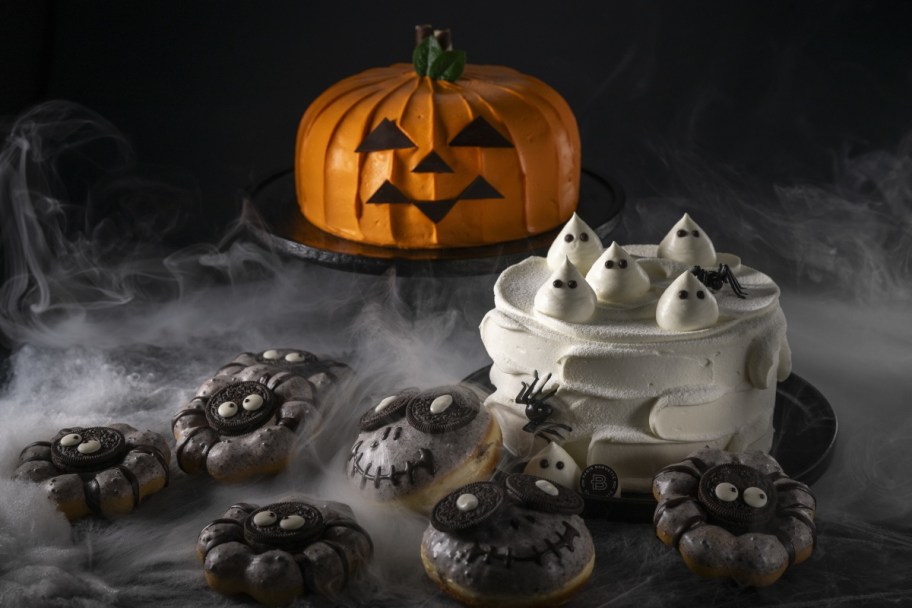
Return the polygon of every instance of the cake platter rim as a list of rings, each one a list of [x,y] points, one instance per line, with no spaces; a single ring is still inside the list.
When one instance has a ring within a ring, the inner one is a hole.
[[[774,437],[771,455],[779,461],[784,461],[791,466],[783,465],[783,469],[793,478],[809,485],[815,483],[825,472],[833,458],[838,432],[838,418],[830,403],[818,389],[804,378],[793,372],[783,381],[777,384],[776,401],[774,415]],[[642,522],[651,520],[656,504],[654,497],[646,493],[635,493],[619,497],[601,498],[585,495],[587,517],[601,517],[619,521]],[[465,376],[461,382],[473,385],[486,395],[491,394],[494,388],[488,379],[491,365],[485,365]],[[821,431],[813,442],[801,437],[799,431],[810,429]],[[506,468],[519,470],[524,463],[508,456]],[[803,429],[797,428],[795,416],[801,416],[808,425]],[[795,457],[799,457],[802,464],[799,468],[792,466]],[[809,453],[801,455],[802,447],[811,449]]]
[[[304,260],[331,268],[364,274],[381,274],[393,269],[398,276],[430,275],[437,276],[473,276],[499,273],[508,267],[532,255],[543,254],[560,231],[562,226],[532,237],[479,247],[411,250],[372,246],[354,242],[326,233],[312,224],[301,214],[295,196],[293,167],[257,180],[244,190],[245,214],[250,234],[263,245],[285,256]],[[626,202],[626,193],[619,183],[593,170],[582,168],[580,201],[577,213],[604,241],[619,224]],[[277,188],[284,188],[284,192],[276,193]]]

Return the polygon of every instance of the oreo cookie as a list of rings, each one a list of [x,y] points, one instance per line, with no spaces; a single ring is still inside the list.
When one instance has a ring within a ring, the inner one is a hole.
[[[762,527],[775,515],[777,494],[775,486],[757,469],[743,464],[727,463],[714,466],[705,472],[700,480],[698,491],[698,500],[705,508],[711,520],[716,523],[731,527],[736,531],[748,530]]]
[[[505,495],[503,490],[498,484],[491,482],[475,482],[462,487],[446,496],[437,503],[431,513],[431,524],[437,530],[450,533],[470,529],[488,520],[503,504]]]
[[[210,397],[205,408],[205,414],[210,427],[224,435],[241,435],[249,433],[262,426],[272,419],[279,404],[280,399],[268,388],[260,382],[247,381],[234,383],[223,388]]]
[[[369,432],[398,421],[404,417],[407,406],[419,393],[417,389],[410,388],[401,391],[395,395],[388,396],[380,401],[377,405],[373,406],[364,413],[359,421],[359,425],[362,432]]]
[[[425,433],[436,434],[448,432],[466,426],[477,416],[480,406],[480,400],[474,392],[464,387],[453,386],[439,388],[421,393],[408,404],[406,414],[409,424],[413,427]]]
[[[303,547],[320,537],[324,528],[324,520],[322,514],[316,507],[304,502],[285,502],[272,504],[251,512],[244,520],[244,537],[247,543],[279,548]]]
[[[129,450],[122,432],[108,427],[90,427],[69,429],[63,430],[64,434],[51,444],[51,461],[57,467],[65,471],[78,472],[99,471],[120,462]]]
[[[543,512],[569,515],[582,513],[585,505],[583,498],[576,492],[546,479],[531,475],[517,473],[508,475],[505,480],[505,486],[510,496],[527,508]]]

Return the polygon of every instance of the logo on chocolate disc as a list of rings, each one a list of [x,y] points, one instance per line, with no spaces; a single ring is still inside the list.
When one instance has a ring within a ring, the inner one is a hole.
[[[618,487],[618,477],[615,471],[609,466],[602,464],[594,464],[589,466],[581,473],[580,484],[581,493],[587,496],[598,498],[608,498],[612,497],[617,493]]]

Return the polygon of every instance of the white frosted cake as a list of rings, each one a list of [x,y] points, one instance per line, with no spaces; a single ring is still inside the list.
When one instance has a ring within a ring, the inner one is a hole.
[[[562,447],[581,469],[597,464],[613,468],[624,492],[648,492],[655,472],[705,445],[733,451],[769,450],[773,436],[772,421],[777,381],[789,375],[791,366],[785,318],[779,304],[779,288],[769,276],[743,265],[737,256],[716,252],[710,239],[686,214],[658,245],[603,246],[593,231],[574,215],[553,244],[547,258],[533,256],[503,271],[495,286],[495,306],[481,322],[481,337],[493,363],[490,378],[497,390],[485,402],[500,424],[507,449],[528,459],[552,442]],[[554,469],[555,480],[562,481],[562,473]]]

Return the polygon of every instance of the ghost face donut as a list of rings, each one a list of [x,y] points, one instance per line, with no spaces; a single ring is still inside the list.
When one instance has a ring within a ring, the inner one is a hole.
[[[366,531],[357,524],[349,507],[340,503],[319,501],[304,497],[290,497],[266,506],[244,503],[232,505],[223,516],[204,527],[197,540],[197,556],[204,565],[205,577],[210,587],[223,594],[246,594],[265,605],[286,605],[300,596],[312,593],[330,595],[339,593],[369,560],[372,553],[372,543]]]
[[[506,477],[503,485],[492,482],[476,482],[458,489],[443,498],[432,510],[430,525],[422,536],[421,557],[427,574],[445,592],[467,605],[554,606],[567,600],[584,585],[592,573],[595,553],[591,536],[579,514],[583,508],[583,499],[575,492],[534,475],[514,474]]]
[[[384,504],[397,503],[426,514],[438,500],[453,489],[471,481],[489,478],[498,462],[501,444],[501,434],[497,423],[482,406],[478,393],[470,387],[455,385],[426,390],[408,389],[383,399],[364,414],[360,421],[360,432],[347,461],[348,477],[366,498]]]
[[[697,574],[710,577],[730,577],[741,584],[761,587],[772,584],[791,566],[809,559],[816,543],[815,499],[806,485],[787,477],[773,458],[760,452],[730,453],[722,450],[707,448],[691,455],[684,461],[665,468],[655,476],[653,488],[658,503],[654,518],[657,536],[663,542],[678,549],[687,566]]]
[[[140,431],[126,424],[113,424],[106,427],[77,427],[60,430],[52,440],[33,443],[22,450],[14,478],[41,484],[51,501],[71,520],[93,515],[112,517],[124,515],[130,512],[149,496],[163,489],[168,484],[171,453],[163,437],[150,431]]]
[[[315,388],[309,380],[288,370],[266,372],[260,364],[239,369],[235,374],[220,373],[203,384],[187,407],[178,412],[172,420],[172,430],[177,443],[176,454],[179,467],[188,474],[207,473],[219,482],[237,482],[256,475],[275,474],[285,467],[299,433],[309,435],[318,427],[320,418],[315,402]]]

